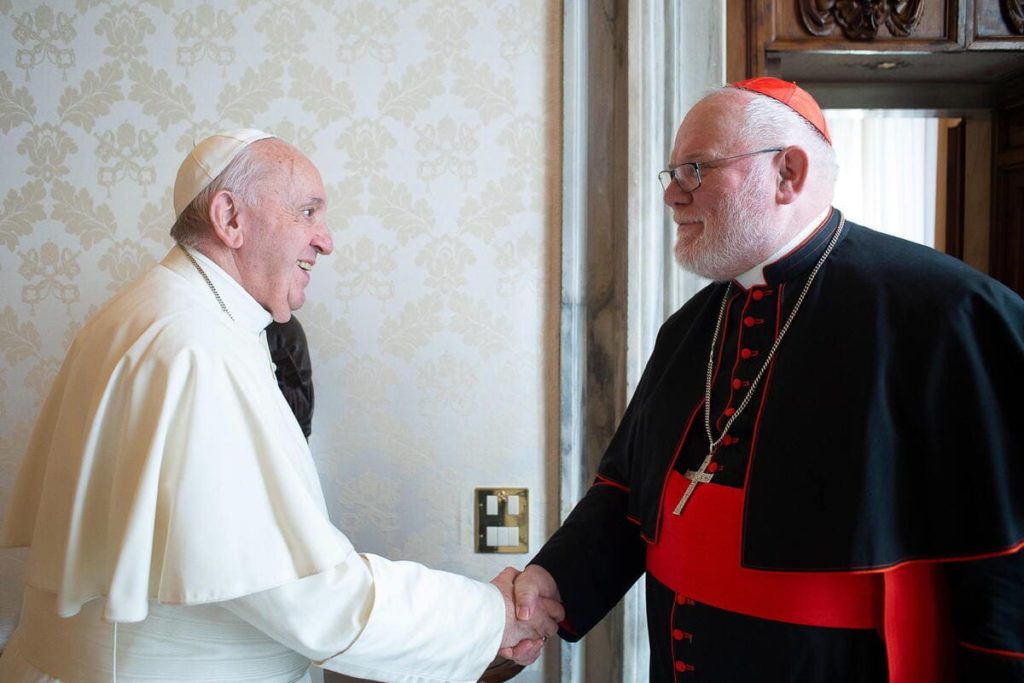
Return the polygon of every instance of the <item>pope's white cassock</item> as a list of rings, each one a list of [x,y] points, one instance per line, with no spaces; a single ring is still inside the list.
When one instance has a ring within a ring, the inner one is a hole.
[[[315,468],[303,434],[277,387],[263,331],[272,318],[242,287],[203,255],[193,252],[233,318],[229,318],[181,247],[175,247],[162,263],[117,296],[84,327],[69,352],[39,418],[4,519],[0,539],[6,546],[31,546],[21,620],[0,660],[0,681],[307,681],[310,661],[353,676],[384,681],[475,681],[497,651],[505,622],[504,601],[495,586],[417,565],[359,553],[329,520]]]

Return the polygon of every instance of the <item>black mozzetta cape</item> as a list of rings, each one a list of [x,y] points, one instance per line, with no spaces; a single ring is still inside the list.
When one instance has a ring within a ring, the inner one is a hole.
[[[742,419],[757,424],[741,486],[745,488],[741,564],[748,568],[798,572],[879,569],[916,559],[964,559],[1007,552],[1024,542],[1024,424],[1019,393],[1024,373],[1024,302],[1016,293],[947,255],[846,222],[837,245],[817,275],[762,384]],[[696,469],[706,450],[701,406],[710,345],[726,283],[712,283],[664,323],[643,376],[601,464],[595,485],[533,561],[549,569],[559,583],[575,638],[589,630],[644,571],[645,542],[657,541],[664,485],[671,470]],[[841,218],[835,209],[825,225],[793,253],[765,269],[767,284],[778,291],[784,321]],[[725,404],[717,383],[711,406]],[[701,439],[702,447],[680,448],[684,433],[688,444]]]

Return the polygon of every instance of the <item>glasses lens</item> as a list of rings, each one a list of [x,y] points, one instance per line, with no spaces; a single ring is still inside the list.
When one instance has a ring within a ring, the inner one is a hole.
[[[670,171],[664,170],[658,173],[658,178],[664,190],[668,190],[668,186],[672,179],[672,175]]]
[[[698,172],[695,166],[691,164],[684,164],[674,169],[674,177],[682,189],[687,192],[694,191],[700,184],[700,180]]]

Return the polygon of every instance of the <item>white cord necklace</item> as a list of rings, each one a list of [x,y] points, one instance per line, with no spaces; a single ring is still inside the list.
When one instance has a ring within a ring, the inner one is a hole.
[[[728,283],[721,304],[711,344],[707,367],[704,398],[704,424],[709,446],[708,453],[697,470],[687,470],[684,475],[690,481],[686,490],[673,511],[676,516],[680,514],[698,484],[711,482],[715,474],[706,471],[717,449],[733,424],[751,400],[776,351],[794,319],[819,270],[836,244],[844,226],[845,220],[842,216],[828,245],[811,272],[794,306],[769,350],[760,369],[750,384],[744,399],[728,419],[717,439],[713,438],[711,428],[711,389],[714,366],[714,356],[727,305],[732,282]]]

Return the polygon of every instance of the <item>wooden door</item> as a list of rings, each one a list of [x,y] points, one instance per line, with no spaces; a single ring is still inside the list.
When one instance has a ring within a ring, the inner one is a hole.
[[[1021,100],[998,109],[995,118],[994,191],[993,218],[990,261],[992,275],[1024,296],[1024,93],[1020,93]]]

